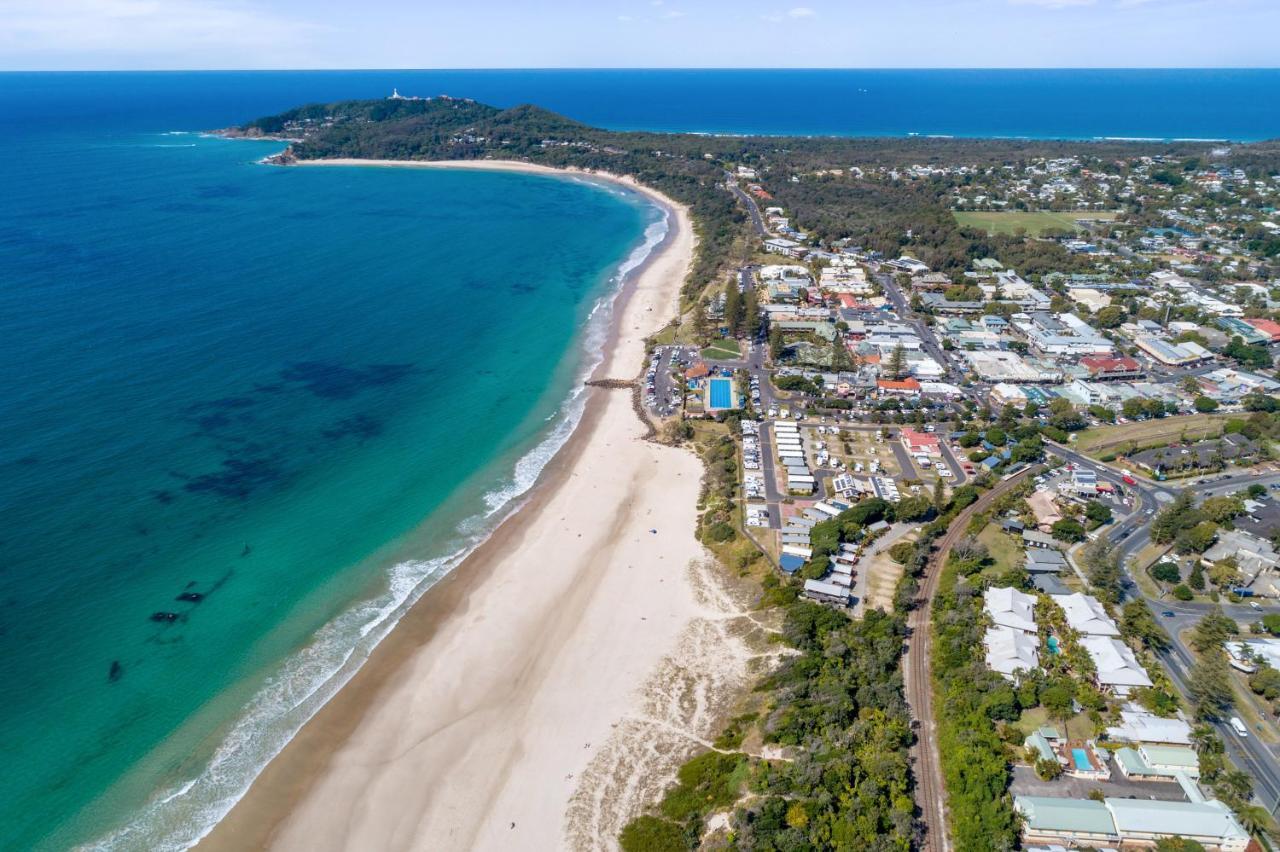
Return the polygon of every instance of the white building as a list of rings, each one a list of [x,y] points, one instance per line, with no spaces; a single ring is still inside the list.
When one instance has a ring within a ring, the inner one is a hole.
[[[1129,647],[1119,640],[1108,636],[1091,635],[1082,639],[1081,644],[1093,660],[1096,670],[1096,679],[1099,686],[1109,687],[1119,695],[1127,695],[1134,687],[1151,687],[1153,683]]]
[[[1052,598],[1064,611],[1068,625],[1077,632],[1087,636],[1115,637],[1120,635],[1120,631],[1101,604],[1096,598],[1080,593],[1065,595],[1053,595]]]
[[[1034,596],[1019,591],[1010,587],[994,588],[988,589],[984,594],[984,609],[994,624],[1034,634],[1038,631],[1034,613],[1036,600]]]
[[[1030,671],[1038,667],[1038,657],[1039,643],[1037,637],[1019,630],[1003,626],[994,626],[987,629],[984,638],[986,662],[989,668],[1011,679],[1019,672]]]

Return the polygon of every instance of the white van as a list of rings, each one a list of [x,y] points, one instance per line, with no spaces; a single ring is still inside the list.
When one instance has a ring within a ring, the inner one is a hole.
[[[1248,731],[1245,725],[1239,718],[1234,716],[1229,720],[1231,726],[1239,737],[1248,737]]]

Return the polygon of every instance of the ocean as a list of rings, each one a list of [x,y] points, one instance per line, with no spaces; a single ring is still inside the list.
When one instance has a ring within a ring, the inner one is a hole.
[[[257,164],[279,143],[222,140],[200,132],[308,102],[401,93],[465,95],[502,106],[532,101],[598,126],[708,132],[1257,138],[1280,136],[1280,72],[389,71],[0,75],[0,452],[0,849],[185,848],[222,815],[264,764],[348,676],[411,603],[512,509],[577,421],[581,375],[590,367],[621,272],[639,262],[663,234],[662,213],[632,193],[575,180],[516,174],[363,168],[285,169]]]

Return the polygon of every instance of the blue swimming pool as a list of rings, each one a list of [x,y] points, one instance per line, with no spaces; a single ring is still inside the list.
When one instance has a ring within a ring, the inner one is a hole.
[[[1059,643],[1056,637],[1050,636],[1047,640],[1047,646],[1050,653],[1056,655],[1060,652],[1060,648]]]
[[[714,378],[709,380],[709,401],[710,407],[720,409],[733,407],[732,398],[732,380],[723,378]]]
[[[1071,748],[1072,757],[1076,767],[1078,770],[1087,772],[1094,770],[1086,750],[1082,748]]]

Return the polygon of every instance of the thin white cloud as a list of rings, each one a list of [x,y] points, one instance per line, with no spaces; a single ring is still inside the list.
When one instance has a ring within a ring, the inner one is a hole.
[[[668,10],[661,15],[661,18],[671,20],[686,17],[686,13],[678,10]]]
[[[226,48],[234,50],[294,47],[324,28],[277,15],[245,0],[5,0],[0,22],[0,55],[41,53],[178,54],[184,51]]]
[[[789,19],[796,20],[815,17],[817,14],[815,10],[809,7],[794,7],[784,12],[768,13],[760,15],[760,19],[766,22],[773,23],[779,23]]]

